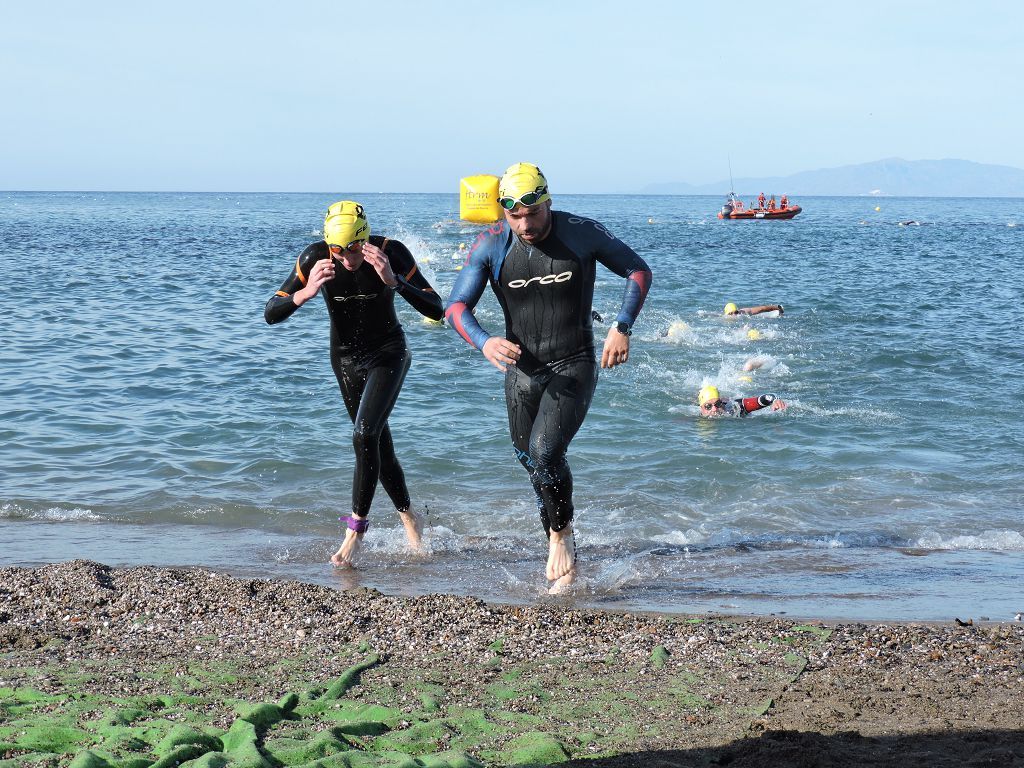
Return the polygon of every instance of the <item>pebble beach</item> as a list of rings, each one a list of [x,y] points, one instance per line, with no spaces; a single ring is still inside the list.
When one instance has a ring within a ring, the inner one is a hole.
[[[393,597],[368,588],[347,591],[283,580],[241,579],[204,569],[116,568],[80,559],[39,568],[0,568],[0,767],[146,768],[150,766],[533,766],[557,764],[598,766],[783,765],[1012,765],[1024,763],[1024,625],[989,623],[963,617],[950,623],[845,624],[745,617],[664,615],[574,609],[568,605],[504,606],[452,595]]]

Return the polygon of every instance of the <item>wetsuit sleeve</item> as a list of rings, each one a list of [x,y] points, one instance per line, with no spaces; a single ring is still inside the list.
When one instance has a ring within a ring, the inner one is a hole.
[[[616,323],[625,323],[631,327],[639,314],[650,288],[652,281],[652,273],[646,262],[627,245],[605,230],[606,237],[600,239],[595,254],[596,259],[607,268],[622,277],[626,278],[627,282],[620,310],[616,318]]]
[[[480,298],[487,283],[493,251],[498,239],[493,229],[481,234],[470,251],[450,295],[445,317],[451,325],[468,343],[481,350],[491,335],[480,326],[476,319],[473,311]]]
[[[384,249],[399,285],[395,291],[404,298],[408,304],[425,316],[438,321],[442,320],[444,313],[442,301],[436,292],[419,270],[413,256],[406,246],[399,241],[388,240]]]
[[[762,408],[770,406],[777,398],[776,394],[767,393],[756,397],[750,397],[735,400],[739,404],[740,415],[744,416]]]
[[[275,324],[286,320],[298,308],[292,297],[294,293],[306,285],[310,270],[315,262],[325,256],[326,249],[320,249],[316,243],[307,247],[297,258],[294,266],[288,277],[274,296],[270,298],[265,307],[265,319],[268,324]]]

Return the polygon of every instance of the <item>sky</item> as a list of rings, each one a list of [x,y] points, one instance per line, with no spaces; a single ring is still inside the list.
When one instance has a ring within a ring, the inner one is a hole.
[[[173,0],[168,3],[52,1],[5,3],[0,11],[0,190],[456,192],[460,176],[500,172],[518,160],[539,163],[556,193],[629,193],[658,182],[709,183],[736,177],[776,176],[895,157],[911,160],[953,158],[1024,168],[1024,44],[1024,4],[1011,0],[807,2],[733,2],[554,0],[407,2]]]

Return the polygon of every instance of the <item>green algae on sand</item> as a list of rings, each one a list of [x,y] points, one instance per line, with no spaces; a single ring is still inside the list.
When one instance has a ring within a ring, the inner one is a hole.
[[[474,667],[451,665],[441,656],[422,669],[372,652],[364,643],[341,657],[350,666],[327,680],[303,677],[293,659],[284,678],[287,689],[268,690],[266,677],[225,662],[155,663],[125,670],[109,659],[86,659],[72,675],[53,669],[28,668],[10,679],[48,682],[47,693],[30,686],[0,688],[0,768],[65,765],[81,768],[346,768],[477,768],[484,765],[525,766],[549,765],[580,757],[609,756],[698,724],[745,722],[767,710],[778,690],[801,674],[810,649],[824,641],[822,635],[799,627],[763,647],[750,644],[729,648],[729,657],[762,693],[740,701],[725,694],[729,684],[722,670],[686,663],[685,649],[655,645],[647,658],[611,653],[603,663],[559,657],[512,661],[501,641],[494,641],[485,662]],[[115,697],[96,691],[96,683],[113,670],[143,687],[133,695],[131,685],[118,686]]]

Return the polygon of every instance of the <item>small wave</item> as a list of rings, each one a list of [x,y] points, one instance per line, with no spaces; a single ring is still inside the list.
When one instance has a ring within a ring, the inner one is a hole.
[[[1024,551],[1024,535],[1017,531],[1009,530],[987,530],[978,535],[963,535],[943,536],[937,532],[929,532],[918,538],[914,546],[922,549],[945,550],[985,550],[1008,551]]]
[[[19,520],[31,520],[57,522],[100,521],[106,519],[91,510],[77,507],[69,509],[57,507],[52,507],[36,510],[26,509],[17,504],[0,504],[0,518]]]
[[[677,530],[669,533],[656,535],[652,537],[653,541],[659,542],[675,546],[681,546],[686,547],[691,545],[704,544],[708,542],[709,536],[705,533],[694,529],[690,529],[684,532]]]

